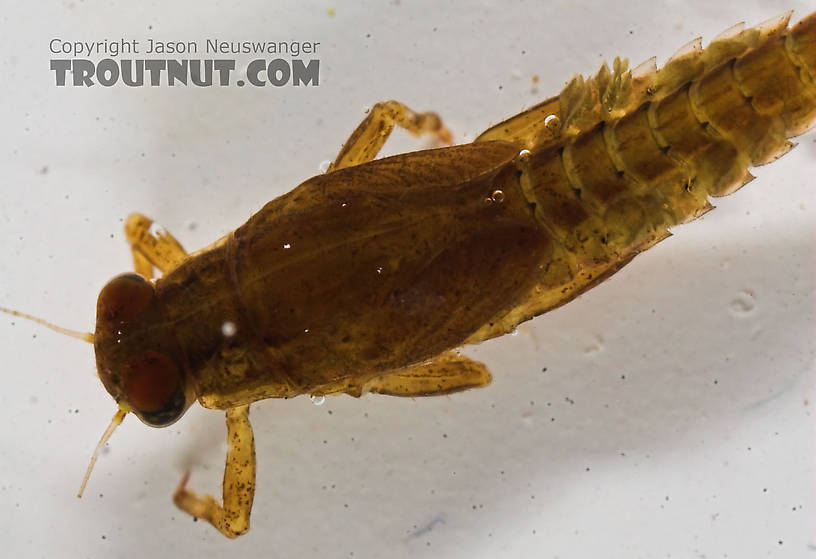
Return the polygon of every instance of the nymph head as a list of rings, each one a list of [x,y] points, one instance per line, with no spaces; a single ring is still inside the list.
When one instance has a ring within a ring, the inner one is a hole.
[[[139,275],[130,273],[117,276],[108,282],[99,294],[94,342],[98,374],[104,386],[121,408],[136,415],[145,424],[155,427],[166,427],[178,420],[194,401],[194,394],[185,377],[178,349],[170,328],[164,323],[158,303],[153,283]]]

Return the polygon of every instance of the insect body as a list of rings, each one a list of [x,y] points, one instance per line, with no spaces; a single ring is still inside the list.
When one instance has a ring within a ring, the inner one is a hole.
[[[94,341],[99,377],[120,408],[99,446],[128,412],[154,427],[172,424],[197,400],[205,407],[226,410],[229,442],[222,503],[186,489],[186,475],[173,498],[179,507],[234,538],[248,530],[255,480],[254,440],[248,417],[250,404],[258,399],[342,393],[358,396],[368,391],[405,397],[444,394],[490,383],[486,367],[456,353],[455,348],[505,334],[524,321],[565,303],[610,276],[642,251],[669,235],[668,228],[695,218],[712,208],[707,197],[727,195],[752,179],[748,167],[769,162],[793,147],[787,138],[802,134],[816,118],[816,13],[788,29],[788,15],[754,28],[733,27],[703,50],[698,39],[682,49],[658,72],[652,60],[630,71],[619,59],[590,79],[577,77],[557,96],[487,130],[474,143],[373,160],[395,125],[450,141],[449,133],[435,113],[415,113],[396,101],[377,104],[351,136],[328,171],[267,204],[244,225],[203,251],[188,256],[175,240],[142,215],[132,215],[125,226],[137,273],[114,277],[99,294]],[[164,275],[152,281],[154,267]]]

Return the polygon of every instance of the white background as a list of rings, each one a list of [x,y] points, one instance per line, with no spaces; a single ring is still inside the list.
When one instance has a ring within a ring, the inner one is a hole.
[[[260,403],[252,407],[259,470],[251,533],[234,542],[174,509],[169,497],[186,468],[192,467],[192,489],[219,494],[224,455],[223,415],[196,407],[170,429],[154,430],[128,416],[97,465],[83,500],[74,496],[95,443],[116,408],[96,377],[91,347],[12,317],[0,317],[0,522],[4,555],[24,557],[708,557],[816,557],[814,526],[814,281],[816,217],[813,183],[816,140],[810,133],[782,160],[753,172],[759,179],[636,260],[614,278],[563,308],[521,326],[518,333],[466,351],[489,365],[495,378],[490,388],[434,399],[332,397],[318,408],[306,397]],[[198,249],[239,225],[263,204],[319,171],[375,101],[396,98],[417,109],[438,111],[462,143],[488,126],[558,91],[575,72],[590,73],[619,54],[636,63],[656,54],[660,63],[686,42],[701,34],[706,42],[738,20],[757,23],[795,7],[795,21],[813,8],[800,1],[547,2],[537,1],[313,3],[263,1],[202,7],[197,2],[109,2],[99,6],[79,1],[3,5],[0,110],[0,302],[73,328],[92,330],[97,292],[108,278],[131,267],[121,222],[130,211],[143,211],[177,235],[187,249]],[[92,40],[127,38],[202,41],[212,35],[223,39],[320,41],[320,87],[298,88],[57,88],[49,68],[49,39]],[[399,132],[387,153],[428,147]]]

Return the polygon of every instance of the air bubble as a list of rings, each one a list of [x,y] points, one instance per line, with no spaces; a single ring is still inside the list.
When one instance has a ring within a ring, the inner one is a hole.
[[[498,204],[502,203],[505,199],[505,195],[503,191],[498,189],[494,191],[493,191],[490,197],[491,201]]]
[[[287,243],[283,245],[283,248],[286,249],[290,249],[291,247],[292,246],[288,243]]]
[[[319,396],[311,395],[310,398],[313,404],[317,406],[323,405],[325,402],[325,396],[321,395]]]
[[[331,161],[327,160],[323,160],[319,165],[319,171],[322,173],[326,173],[331,164]]]
[[[546,117],[544,121],[546,128],[552,132],[555,132],[559,130],[561,126],[561,122],[558,116],[551,114]]]
[[[227,321],[222,324],[221,328],[222,334],[226,337],[231,337],[235,335],[237,330],[236,326],[232,321]]]

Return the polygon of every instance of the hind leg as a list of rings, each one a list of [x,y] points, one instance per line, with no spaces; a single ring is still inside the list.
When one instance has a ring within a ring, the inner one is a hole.
[[[450,144],[452,140],[451,132],[446,128],[437,114],[432,112],[416,113],[403,104],[394,100],[378,103],[372,107],[367,116],[354,131],[343,146],[335,161],[331,165],[327,171],[331,171],[360,164],[374,159],[388,138],[395,125],[401,127],[416,136],[428,133],[433,134],[444,144]]]

